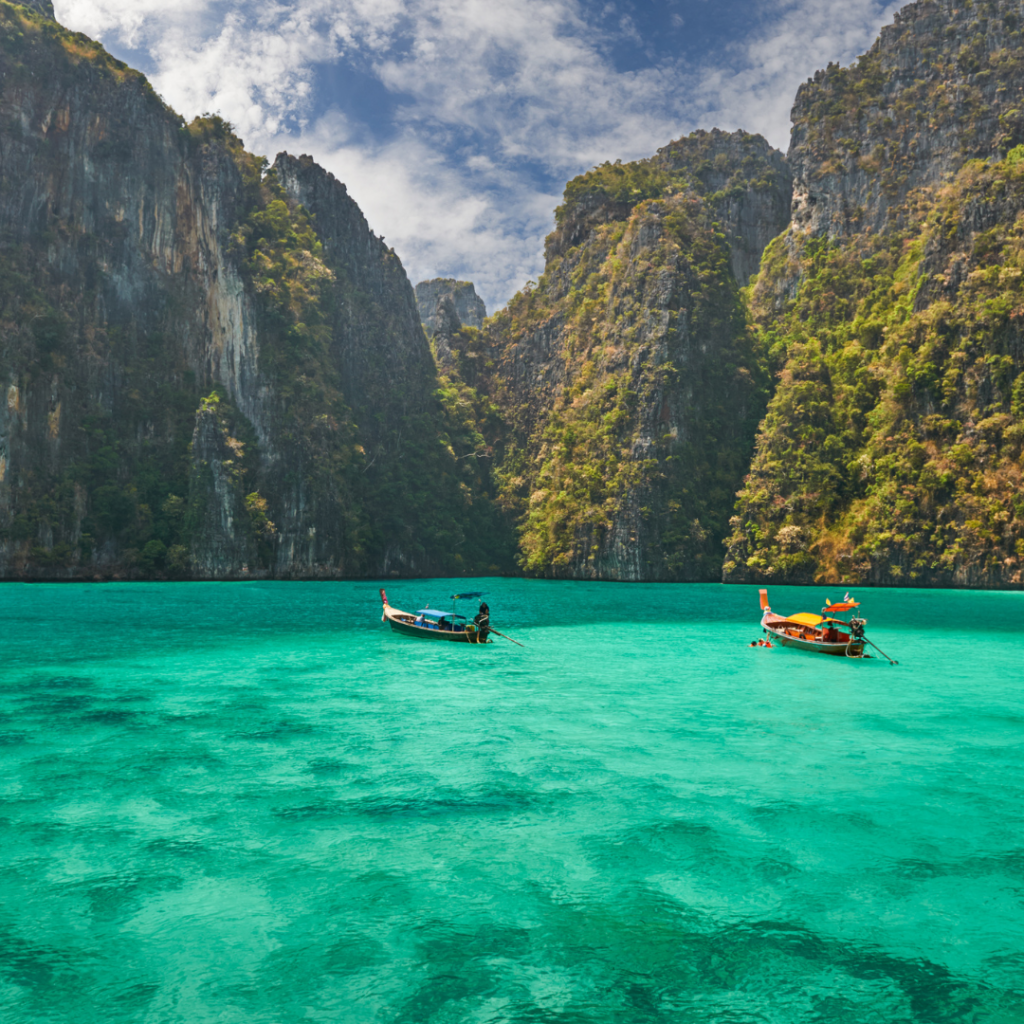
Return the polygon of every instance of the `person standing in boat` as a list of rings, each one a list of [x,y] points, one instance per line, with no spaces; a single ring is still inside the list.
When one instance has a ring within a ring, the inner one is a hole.
[[[478,629],[479,637],[478,642],[482,643],[486,641],[489,633],[489,608],[487,604],[482,602],[478,613],[474,618],[474,622]]]

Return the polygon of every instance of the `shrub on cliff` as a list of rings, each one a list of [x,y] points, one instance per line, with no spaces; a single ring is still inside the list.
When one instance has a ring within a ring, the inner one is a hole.
[[[999,162],[970,161],[904,229],[836,244],[819,238],[805,243],[797,254],[805,280],[780,317],[769,307],[756,308],[756,327],[776,367],[778,385],[761,429],[750,474],[740,494],[725,572],[731,578],[877,582],[1020,583],[1024,554],[1024,499],[1021,494],[1024,435],[1024,164],[1019,148]],[[798,528],[811,542],[796,552],[784,538]]]

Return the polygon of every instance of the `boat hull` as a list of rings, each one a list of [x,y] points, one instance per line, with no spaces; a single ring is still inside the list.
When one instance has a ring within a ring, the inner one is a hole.
[[[778,642],[781,646],[835,656],[863,657],[865,646],[863,641],[858,641],[834,643],[797,638],[770,627],[765,627],[774,642]]]
[[[455,632],[433,629],[414,625],[389,616],[390,625],[392,630],[402,635],[428,640],[462,643],[479,643],[477,632]]]

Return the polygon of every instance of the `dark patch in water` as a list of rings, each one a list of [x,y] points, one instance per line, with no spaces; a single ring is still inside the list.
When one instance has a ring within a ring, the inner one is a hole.
[[[18,689],[29,692],[34,691],[78,689],[91,688],[95,686],[95,680],[89,677],[67,676],[56,676],[54,677],[39,677],[21,681],[18,685]]]
[[[434,795],[415,798],[396,798],[378,797],[357,802],[354,807],[358,812],[376,817],[428,817],[469,814],[484,814],[522,812],[534,807],[535,798],[530,794],[507,791],[464,795],[454,792],[447,794],[442,791]]]
[[[345,802],[336,800],[312,804],[274,809],[272,813],[278,818],[289,821],[312,821],[339,817],[351,812],[351,806]]]
[[[261,741],[286,739],[295,736],[306,736],[314,734],[317,730],[312,724],[299,721],[281,720],[274,723],[264,723],[256,729],[239,732],[234,734],[243,739]]]
[[[119,725],[136,720],[141,717],[139,713],[134,711],[107,708],[86,714],[80,717],[79,721],[102,724]]]
[[[209,851],[205,845],[200,840],[184,839],[173,839],[161,837],[150,841],[145,846],[146,850],[155,855],[165,854],[170,856],[190,859],[206,855]]]
[[[171,874],[144,874],[128,873],[94,877],[58,887],[58,892],[71,896],[85,896],[90,912],[94,917],[118,917],[127,912],[133,912],[136,906],[147,897],[163,892],[180,890],[184,883],[179,876]]]
[[[30,713],[56,715],[84,710],[97,702],[95,697],[84,694],[62,695],[47,695],[41,693],[21,698],[18,702]]]
[[[993,876],[1005,876],[1015,880],[1024,880],[1024,850],[1011,850],[998,854],[974,856],[952,861],[929,861],[911,858],[905,858],[895,862],[891,872],[898,877],[916,880],[927,880],[940,877],[953,876],[977,878]]]
[[[527,956],[533,948],[530,930],[491,923],[479,926],[475,931],[456,932],[448,922],[432,921],[418,928],[420,960],[426,963],[441,963],[456,964],[468,958],[521,958]]]
[[[755,870],[758,876],[764,881],[771,884],[786,880],[800,873],[799,869],[790,863],[771,858],[765,858],[757,863]]]
[[[314,820],[356,814],[382,818],[424,818],[460,815],[498,814],[525,811],[533,806],[535,800],[530,795],[512,792],[495,792],[476,795],[441,792],[435,795],[419,797],[372,797],[356,800],[331,800],[290,807],[278,808],[273,811],[274,815],[285,820]]]
[[[329,933],[320,937],[322,941],[310,944],[306,935],[301,942],[289,942],[287,934],[280,937],[281,947],[265,957],[261,965],[262,977],[279,979],[273,987],[286,993],[289,999],[298,986],[298,991],[314,991],[322,984],[325,977],[342,977],[379,968],[387,963],[388,957],[383,945],[371,936],[358,930],[335,938]]]
[[[0,925],[0,978],[20,987],[39,993],[55,994],[68,985],[73,983],[76,976],[84,976],[87,970],[92,967],[96,959],[96,955],[25,938],[12,927]],[[63,982],[58,983],[58,978],[63,978]]]
[[[892,873],[898,877],[916,880],[924,880],[936,878],[948,873],[948,869],[935,863],[912,858],[906,858],[896,862],[893,867]]]
[[[307,771],[317,776],[326,777],[333,777],[338,776],[347,771],[353,770],[358,767],[342,761],[330,759],[318,759],[308,763]]]

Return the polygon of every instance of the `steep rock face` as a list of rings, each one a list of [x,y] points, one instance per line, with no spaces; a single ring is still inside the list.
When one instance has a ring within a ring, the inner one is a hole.
[[[459,316],[453,299],[450,295],[442,294],[435,304],[431,318],[431,341],[437,366],[443,371],[449,372],[458,367],[459,361],[458,355],[459,343],[458,338],[464,330],[464,326]]]
[[[394,251],[371,231],[357,204],[349,197],[345,186],[306,155],[298,158],[282,152],[272,166],[286,192],[310,213],[323,248],[324,259],[335,275],[330,285],[335,298],[331,323],[331,353],[340,371],[341,386],[360,426],[360,441],[371,452],[385,444],[389,428],[410,412],[421,412],[429,408],[436,379],[435,367],[421,330],[414,292]]]
[[[670,143],[650,159],[627,165],[606,164],[569,182],[563,204],[556,212],[556,229],[546,240],[545,255],[550,262],[585,242],[593,229],[607,223],[625,220],[639,202],[689,189],[701,198],[713,211],[728,242],[733,277],[744,286],[757,271],[763,250],[789,223],[793,180],[785,158],[760,136],[741,131],[729,134],[716,129],[696,132]]]
[[[219,399],[215,396],[202,402],[197,412],[191,447],[192,458],[190,488],[192,502],[187,514],[191,517],[191,562],[196,576],[215,577],[223,566],[238,566],[243,573],[257,566],[256,536],[251,529],[250,517],[244,500],[240,477],[244,472],[244,443],[233,437],[221,411]]]
[[[453,312],[463,326],[480,328],[487,315],[484,302],[476,293],[473,283],[446,278],[439,278],[417,284],[415,290],[416,300],[420,318],[428,335],[432,337],[437,330],[439,310],[444,303],[450,304]],[[450,328],[450,315],[445,313],[447,324]]]
[[[0,259],[5,271],[2,334],[4,384],[21,413],[8,424],[3,441],[7,468],[0,490],[0,573],[35,564],[59,574],[92,562],[98,568],[136,561],[143,542],[153,538],[152,521],[162,504],[153,476],[185,494],[188,480],[184,460],[199,380],[218,375],[241,397],[243,381],[254,375],[255,347],[242,281],[221,258],[218,234],[235,218],[240,176],[228,153],[184,131],[179,119],[163,106],[143,78],[105,55],[98,45],[2,4],[3,146],[0,167]],[[136,473],[143,460],[150,471]]]
[[[330,312],[325,354],[351,415],[361,457],[359,471],[349,484],[358,507],[371,513],[360,543],[374,552],[381,569],[390,572],[437,573],[459,571],[505,571],[512,568],[508,526],[490,500],[493,488],[488,465],[467,463],[463,449],[475,431],[464,407],[443,404],[442,382],[421,326],[415,293],[395,252],[374,235],[344,186],[307,156],[279,155],[272,168],[288,196],[311,215],[331,278],[322,285]]]
[[[762,254],[767,246],[789,223],[793,177],[786,159],[760,136],[742,132],[726,133],[715,129],[710,132],[698,132],[678,140],[658,151],[657,161],[673,175],[690,173],[696,181],[706,203],[712,205],[729,246],[731,272],[738,283],[744,287],[758,271]]]
[[[706,580],[720,576],[720,543],[765,397],[765,380],[747,326],[736,273],[745,279],[753,250],[786,226],[790,185],[781,157],[757,136],[697,133],[634,165],[604,165],[570,183],[547,245],[547,267],[538,287],[521,293],[488,323],[485,344],[470,335],[460,357],[477,357],[469,381],[480,381],[510,422],[499,461],[504,501],[520,516],[523,567],[541,574],[576,578]]]
[[[831,65],[799,88],[793,110],[793,128],[788,158],[794,176],[793,231],[841,237],[867,230],[878,232],[898,222],[909,193],[950,176],[969,158],[997,158],[1024,140],[1024,62],[1020,58],[1022,11],[1016,0],[962,3],[957,0],[921,0],[896,13],[894,24],[883,29],[876,44],[850,68]]]
[[[1019,4],[918,3],[905,8],[871,51],[852,69],[831,68],[803,87],[797,101],[791,158],[796,177],[793,227],[768,247],[753,293],[753,319],[780,380],[757,439],[757,450],[739,499],[725,567],[727,581],[867,582],[880,585],[1020,586],[1024,545],[1024,511],[1019,496],[1024,433],[1021,262],[1022,169],[1021,102],[1024,68]]]
[[[371,232],[340,184],[309,161],[282,155],[270,173],[215,117],[186,125],[156,97],[147,82],[90,41],[23,7],[0,3],[0,375],[6,402],[0,420],[0,575],[47,577],[171,573],[217,577],[249,572],[287,576],[440,571],[492,564],[480,531],[470,541],[457,521],[466,506],[489,513],[451,447],[449,432],[463,429],[436,396],[438,383],[408,281],[397,258]],[[209,405],[216,402],[221,427],[214,431]]]

